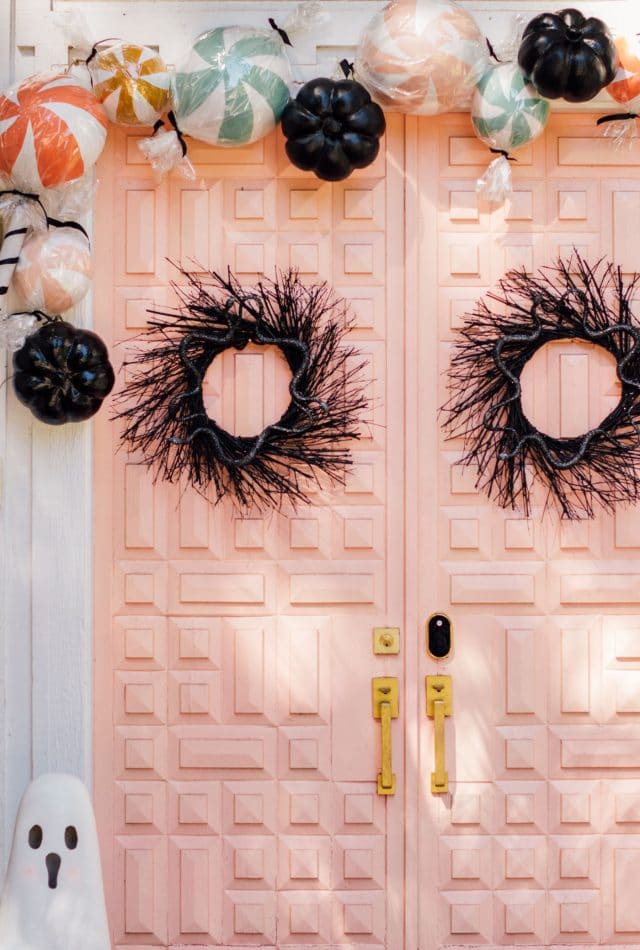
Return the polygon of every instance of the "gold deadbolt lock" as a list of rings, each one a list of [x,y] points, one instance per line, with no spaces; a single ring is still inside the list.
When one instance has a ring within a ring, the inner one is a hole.
[[[396,627],[375,627],[373,631],[373,654],[380,655],[400,654],[400,630]]]

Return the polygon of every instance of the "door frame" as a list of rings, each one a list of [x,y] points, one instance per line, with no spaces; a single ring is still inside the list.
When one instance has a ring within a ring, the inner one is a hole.
[[[92,507],[92,427],[50,431],[36,424],[5,385],[0,398],[0,451],[2,464],[0,496],[0,686],[3,695],[0,734],[0,877],[5,867],[19,798],[31,777],[51,769],[68,769],[92,785],[93,629],[92,553],[94,526]],[[150,0],[84,0],[4,0],[0,5],[0,79],[3,85],[67,61],[68,49],[62,32],[54,27],[56,14],[82,8],[93,36],[112,34],[114,18],[126,13],[128,39],[158,45],[172,63],[184,46],[184,39],[211,24],[210,5],[202,0],[166,0],[162,19],[149,15],[158,10]],[[353,56],[355,39],[372,13],[383,6],[383,0],[331,0],[331,20],[323,29],[323,46],[302,48],[296,53],[300,74],[310,79],[321,63],[342,55]],[[500,42],[513,26],[513,16],[538,13],[545,6],[536,0],[461,0],[495,41]],[[231,0],[224,6],[237,22],[255,23],[258,9],[284,19],[292,6],[284,0]],[[632,4],[603,0],[588,6],[612,25],[622,27]],[[410,612],[415,601],[415,544],[407,540],[407,628],[419,620]],[[407,174],[415,174],[418,158],[413,118],[407,120]],[[605,95],[578,107],[554,103],[554,110],[600,112],[612,107]],[[417,470],[408,458],[405,485],[409,498],[418,498]],[[79,323],[91,326],[93,309],[90,297],[75,313]],[[407,306],[417,306],[416,281],[407,278]],[[68,509],[70,496],[74,497],[73,518],[61,518],[52,513]],[[417,368],[408,367],[406,386],[418,385]],[[406,799],[408,821],[417,813],[417,799]],[[405,697],[413,706],[421,701],[416,684]],[[408,906],[416,906],[417,885],[407,892]],[[407,946],[417,946],[408,915]],[[407,435],[416,434],[416,419],[407,419]],[[414,840],[408,838],[407,858],[413,860]],[[50,591],[57,591],[56,610],[52,610]],[[409,756],[407,769],[418,768]],[[407,735],[409,748],[418,737]],[[60,695],[66,699],[60,716]]]

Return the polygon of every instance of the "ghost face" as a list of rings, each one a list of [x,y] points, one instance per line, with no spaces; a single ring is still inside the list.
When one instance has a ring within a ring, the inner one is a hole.
[[[30,882],[36,894],[45,891],[74,891],[86,885],[87,864],[95,864],[97,857],[97,840],[91,807],[86,790],[79,781],[67,776],[44,776],[30,785],[22,801],[17,820],[10,864],[10,871],[16,861],[17,877]],[[54,894],[47,894],[46,898],[53,899]]]
[[[48,877],[48,887],[53,890],[58,887],[58,878],[61,868],[62,858],[59,853],[52,851],[48,853],[44,859]],[[28,837],[29,846],[32,850],[43,852],[47,849],[43,847],[44,839],[43,827],[39,824],[33,824],[29,830]],[[64,842],[67,850],[72,851],[78,847],[78,833],[75,825],[71,824],[66,826],[64,833]]]
[[[5,886],[0,905],[0,947],[23,947],[29,950],[81,950],[107,950],[109,943],[96,829],[91,803],[86,789],[78,779],[64,775],[46,775],[34,781],[26,791],[19,809]]]

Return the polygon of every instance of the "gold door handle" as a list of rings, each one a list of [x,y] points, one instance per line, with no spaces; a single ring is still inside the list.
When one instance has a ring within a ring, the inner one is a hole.
[[[445,746],[445,718],[452,715],[452,689],[450,676],[433,675],[426,677],[426,708],[427,716],[434,719],[434,732],[435,770],[431,775],[431,791],[435,794],[443,794],[448,792],[448,773],[446,769]]]
[[[378,795],[395,795],[396,783],[396,778],[392,768],[392,751],[391,720],[398,717],[398,688],[397,679],[393,677],[375,677],[372,681],[372,711],[373,717],[381,721],[381,769],[377,781]]]

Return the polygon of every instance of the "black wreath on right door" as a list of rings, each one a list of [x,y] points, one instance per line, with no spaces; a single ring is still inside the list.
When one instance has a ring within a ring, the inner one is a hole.
[[[603,259],[591,266],[575,249],[572,255],[530,275],[524,269],[509,271],[499,282],[497,291],[489,293],[467,317],[459,341],[454,345],[449,378],[450,398],[441,411],[449,437],[463,437],[465,449],[461,464],[474,465],[478,472],[476,486],[504,508],[519,508],[530,514],[532,486],[537,482],[547,486],[547,507],[555,506],[564,519],[591,518],[598,507],[612,512],[618,504],[640,501],[640,322],[631,310],[640,282],[640,274],[625,281],[620,268]],[[601,346],[614,357],[622,391],[618,404],[596,428],[576,437],[556,438],[538,430],[523,412],[521,374],[528,361],[546,343],[562,340],[578,340]]]

